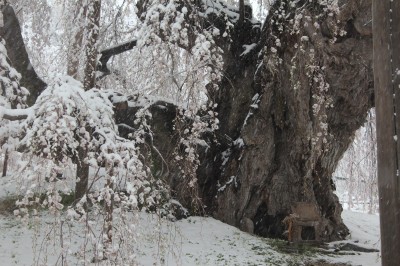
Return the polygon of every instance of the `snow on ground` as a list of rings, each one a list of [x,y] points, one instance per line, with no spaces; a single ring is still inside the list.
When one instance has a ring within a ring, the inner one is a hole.
[[[287,245],[282,241],[277,241],[253,236],[212,218],[193,217],[173,223],[164,222],[162,231],[155,230],[156,224],[153,216],[146,214],[141,214],[140,221],[142,233],[137,237],[137,260],[139,265],[154,265],[162,261],[167,265],[301,265],[306,261],[314,261],[322,259],[329,261],[347,263],[351,265],[363,265],[367,266],[380,265],[380,261],[378,252],[367,253],[348,251],[347,253],[352,255],[324,255],[312,252],[301,254],[288,254],[278,250],[276,244]],[[33,228],[27,227],[11,216],[0,216],[0,251],[1,265],[32,265],[34,258],[32,244],[35,239]],[[352,233],[349,240],[329,244],[333,246],[345,242],[353,243],[357,241],[360,246],[371,248],[379,248],[379,229],[378,216],[344,211],[344,218]],[[50,256],[48,265],[54,265],[58,258],[56,250],[53,256]],[[69,262],[75,262],[71,265],[76,265],[76,259],[72,255]],[[42,245],[39,237],[37,249]],[[50,247],[50,249],[57,249],[57,247]]]
[[[172,244],[168,249],[168,257],[166,260],[166,265],[283,265],[288,264],[294,259],[288,255],[283,255],[278,252],[273,250],[265,239],[252,236],[212,218],[192,217],[187,219],[176,222],[173,228],[174,232],[171,236],[175,236],[170,243]],[[138,259],[139,263],[143,265],[152,265],[154,262],[154,251],[147,250],[142,252]],[[155,244],[148,244],[150,246]]]
[[[372,249],[380,250],[380,234],[379,215],[356,212],[345,210],[342,215],[344,222],[350,230],[350,235],[348,240],[330,243],[330,246],[333,246],[346,243],[351,243],[361,247]],[[355,255],[342,255],[339,257],[329,259],[329,261],[338,262],[346,262],[352,265],[373,266],[377,266],[381,265],[380,253],[376,252],[367,253],[355,252]],[[354,253],[353,251],[348,253]]]
[[[345,263],[350,265],[375,266],[381,265],[379,254],[378,252],[369,253],[350,251],[341,251],[339,255],[332,254],[326,255],[316,252],[319,249],[306,251],[300,254],[284,252],[287,245],[285,241],[266,239],[251,235],[243,232],[234,227],[230,226],[212,218],[190,217],[190,218],[176,222],[172,226],[174,233],[175,239],[171,242],[174,246],[175,250],[170,252],[165,264],[170,265],[302,265],[307,261],[313,261],[324,260],[337,263]],[[331,251],[337,246],[347,243],[352,243],[358,246],[373,249],[380,249],[379,220],[379,216],[345,211],[343,214],[344,221],[351,231],[351,235],[348,240],[330,243],[329,247]],[[143,265],[151,265],[152,261],[148,253],[143,253],[143,256],[139,256],[139,262]]]
[[[333,252],[340,245],[351,243],[364,248],[380,249],[379,216],[349,211],[343,211],[343,218],[351,233],[349,240],[331,243],[326,247],[330,250],[310,249],[302,249],[302,252],[296,251],[296,247],[288,246],[285,241],[262,238],[245,233],[236,228],[209,217],[193,217],[175,222],[162,221],[161,226],[156,217],[142,212],[139,216],[138,233],[136,247],[137,261],[139,265],[296,265],[303,265],[308,261],[326,260],[327,261],[352,265],[373,266],[381,264],[378,252],[368,253],[344,250],[339,252]],[[60,248],[57,243],[53,245],[43,245],[42,241],[47,232],[46,228],[51,224],[51,216],[41,213],[41,229],[38,237],[36,237],[34,224],[23,224],[13,216],[2,213],[0,217],[0,265],[30,265],[34,263],[35,254],[32,247],[36,248],[36,256],[41,249],[41,258],[43,258],[43,250],[47,247],[49,255],[46,265],[55,265],[59,257]],[[0,177],[0,202],[11,197],[16,188],[9,179]],[[68,258],[70,265],[82,265],[72,251]],[[71,234],[73,239],[72,243],[79,243],[79,233]]]
[[[351,232],[350,238],[355,241],[358,241],[359,244],[364,246],[373,248],[380,249],[380,240],[379,215],[369,214],[350,211],[345,211],[341,214],[346,224]]]

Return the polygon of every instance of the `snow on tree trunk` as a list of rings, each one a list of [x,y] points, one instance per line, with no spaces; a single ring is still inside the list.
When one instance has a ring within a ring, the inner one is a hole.
[[[89,90],[95,87],[96,79],[97,52],[97,42],[99,34],[100,11],[101,7],[101,0],[93,0],[88,4],[87,31],[88,37],[87,42],[85,47],[86,63],[84,75],[84,80],[83,84],[85,90]],[[88,187],[89,171],[89,165],[86,160],[87,156],[87,147],[80,147],[78,150],[78,158],[76,175],[77,179],[75,190],[75,198],[80,199],[84,196],[86,192]],[[87,130],[91,130],[88,127]]]
[[[100,12],[101,8],[101,0],[91,0],[87,8],[88,8],[87,27],[87,37],[85,49],[86,63],[84,80],[83,84],[86,91],[94,87],[96,82],[96,71],[98,50],[97,43],[99,35]]]
[[[295,202],[313,202],[320,211],[322,225],[316,233],[324,240],[342,239],[349,233],[341,218],[342,208],[334,191],[332,175],[340,158],[351,142],[354,131],[364,123],[368,108],[372,106],[373,90],[371,62],[372,48],[370,25],[370,1],[349,1],[346,10],[341,10],[335,18],[334,11],[329,11],[322,15],[319,5],[305,4],[304,8],[290,8],[285,1],[277,1],[269,19],[263,30],[261,38],[266,38],[261,62],[254,56],[246,60],[234,53],[235,47],[250,43],[252,38],[245,26],[237,31],[243,42],[233,43],[230,51],[231,61],[225,60],[228,76],[221,87],[218,112],[221,123],[218,134],[220,145],[211,150],[211,154],[207,154],[199,170],[202,195],[209,212],[222,221],[263,236],[281,237],[284,231],[283,218],[291,213],[291,208]],[[345,31],[341,32],[336,23],[335,19],[340,19]]]

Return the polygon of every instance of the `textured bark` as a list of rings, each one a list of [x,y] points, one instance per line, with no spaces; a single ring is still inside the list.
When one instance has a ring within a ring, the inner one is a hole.
[[[85,54],[86,60],[83,85],[85,90],[89,90],[95,87],[96,81],[97,57],[98,53],[97,48],[98,50],[97,43],[99,35],[99,29],[101,5],[101,0],[92,0],[88,5],[87,30],[88,37],[87,38],[87,42],[85,48]]]
[[[84,27],[76,27],[75,29],[74,36],[71,47],[68,54],[67,67],[67,74],[73,78],[78,79],[80,63],[81,48],[83,44]],[[74,14],[74,21],[73,21],[75,25],[84,25],[84,21],[87,15],[87,5],[84,5],[83,1],[79,0],[75,7]]]
[[[236,56],[233,50],[227,51],[233,60],[226,65],[227,70],[237,68],[236,72],[230,72],[229,80],[222,84],[219,114],[222,122],[219,134],[221,146],[212,149],[213,155],[208,155],[199,171],[204,200],[210,213],[218,219],[243,229],[248,228],[249,219],[253,222],[255,233],[264,236],[281,237],[284,231],[283,218],[291,213],[291,208],[295,202],[313,202],[320,210],[322,225],[318,233],[320,239],[327,241],[341,239],[349,233],[341,218],[342,208],[334,192],[334,186],[331,177],[339,160],[351,142],[355,131],[363,124],[368,110],[373,104],[373,80],[371,64],[372,48],[370,24],[366,23],[370,18],[370,1],[348,1],[339,16],[347,31],[346,35],[334,40],[332,33],[334,24],[331,17],[318,21],[320,28],[313,27],[316,15],[312,5],[306,6],[305,14],[309,16],[309,20],[301,20],[301,24],[307,22],[310,27],[304,27],[299,34],[292,34],[287,30],[280,31],[270,19],[279,20],[277,16],[270,17],[259,38],[267,48],[263,51],[262,66],[258,67],[256,57],[247,56],[247,62]],[[313,111],[313,106],[316,102],[316,97],[322,97],[326,103],[330,98],[334,107],[326,106],[321,107],[318,112]],[[313,80],[318,74],[322,74],[324,84],[330,84],[326,92],[319,92],[320,81]],[[282,44],[276,53],[270,51],[270,47],[274,47],[275,36],[279,38]],[[322,132],[321,122],[327,123],[326,141],[317,135]],[[253,97],[257,92],[259,96],[258,108],[251,108]],[[284,8],[288,17],[292,19],[294,10]],[[231,155],[226,163],[220,154],[224,152]],[[242,138],[244,146],[226,140],[236,140]],[[217,184],[227,186],[217,191]],[[277,1],[275,8],[278,8],[283,1]],[[304,52],[294,46],[302,45]],[[319,70],[310,72],[311,66]],[[253,114],[246,120],[248,113]]]
[[[92,0],[88,5],[88,15],[87,19],[88,21],[87,26],[88,40],[85,49],[86,62],[84,74],[84,78],[83,85],[85,90],[88,90],[94,88],[96,84],[97,54],[97,44],[99,33],[100,12],[101,8],[101,0]],[[76,174],[77,181],[75,187],[75,199],[81,199],[86,193],[88,188],[89,170],[89,165],[86,161],[88,149],[89,148],[80,146],[78,149],[78,160]],[[86,129],[90,132],[89,128]]]
[[[400,251],[400,180],[399,176],[400,154],[400,142],[394,138],[399,135],[400,123],[400,119],[398,115],[400,108],[400,96],[399,92],[400,84],[400,73],[396,73],[400,67],[400,54],[398,47],[400,40],[400,17],[400,6],[399,2],[382,1],[374,1],[373,5],[374,59],[374,75],[376,99],[377,154],[378,172],[379,203],[381,237],[382,263],[383,266],[398,265],[400,258],[399,249]]]
[[[75,184],[75,192],[74,197],[75,195],[75,200],[79,200],[83,198],[82,197],[86,195],[88,187],[89,167],[89,166],[83,159],[81,160],[80,160],[76,163],[77,167],[76,172],[76,176],[77,180]],[[79,148],[78,151],[78,157],[81,158],[85,158],[87,155],[87,149],[83,148]]]

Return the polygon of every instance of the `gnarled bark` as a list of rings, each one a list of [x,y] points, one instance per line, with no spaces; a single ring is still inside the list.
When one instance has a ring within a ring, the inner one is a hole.
[[[223,86],[219,112],[222,123],[219,136],[227,136],[220,139],[221,146],[213,150],[214,155],[208,155],[200,172],[204,198],[211,214],[221,220],[247,230],[254,228],[255,233],[264,236],[281,237],[284,231],[283,218],[291,213],[291,206],[296,202],[310,202],[317,206],[321,214],[321,226],[317,233],[322,240],[340,240],[349,233],[340,216],[342,208],[335,193],[331,176],[338,162],[352,140],[353,133],[363,124],[368,109],[373,105],[373,78],[371,65],[372,47],[370,24],[362,23],[370,18],[370,1],[348,1],[339,15],[347,33],[335,40],[332,32],[336,24],[330,16],[317,21],[314,6],[305,4],[301,24],[308,23],[309,27],[303,27],[298,34],[290,34],[290,25],[286,24],[281,32],[275,23],[267,22],[260,39],[265,44],[261,67],[254,57],[247,63],[236,57],[226,69],[239,64],[240,68]],[[291,9],[284,5],[288,20],[300,9]],[[275,9],[279,9],[284,1],[276,1]],[[278,20],[279,13],[268,19]],[[280,40],[282,46],[275,46],[276,39]],[[226,138],[238,141],[226,142]],[[220,159],[213,162],[215,156]],[[217,184],[221,186],[218,191]]]

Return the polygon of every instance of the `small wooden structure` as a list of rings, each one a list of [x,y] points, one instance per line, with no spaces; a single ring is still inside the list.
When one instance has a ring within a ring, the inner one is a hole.
[[[314,239],[306,239],[309,240],[320,241],[319,232],[320,220],[321,220],[319,212],[316,205],[312,203],[304,202],[295,202],[291,209],[292,213],[284,218],[283,223],[287,226],[288,238],[288,242],[299,242],[304,241],[302,238],[302,232],[307,228],[311,228],[314,232]]]

